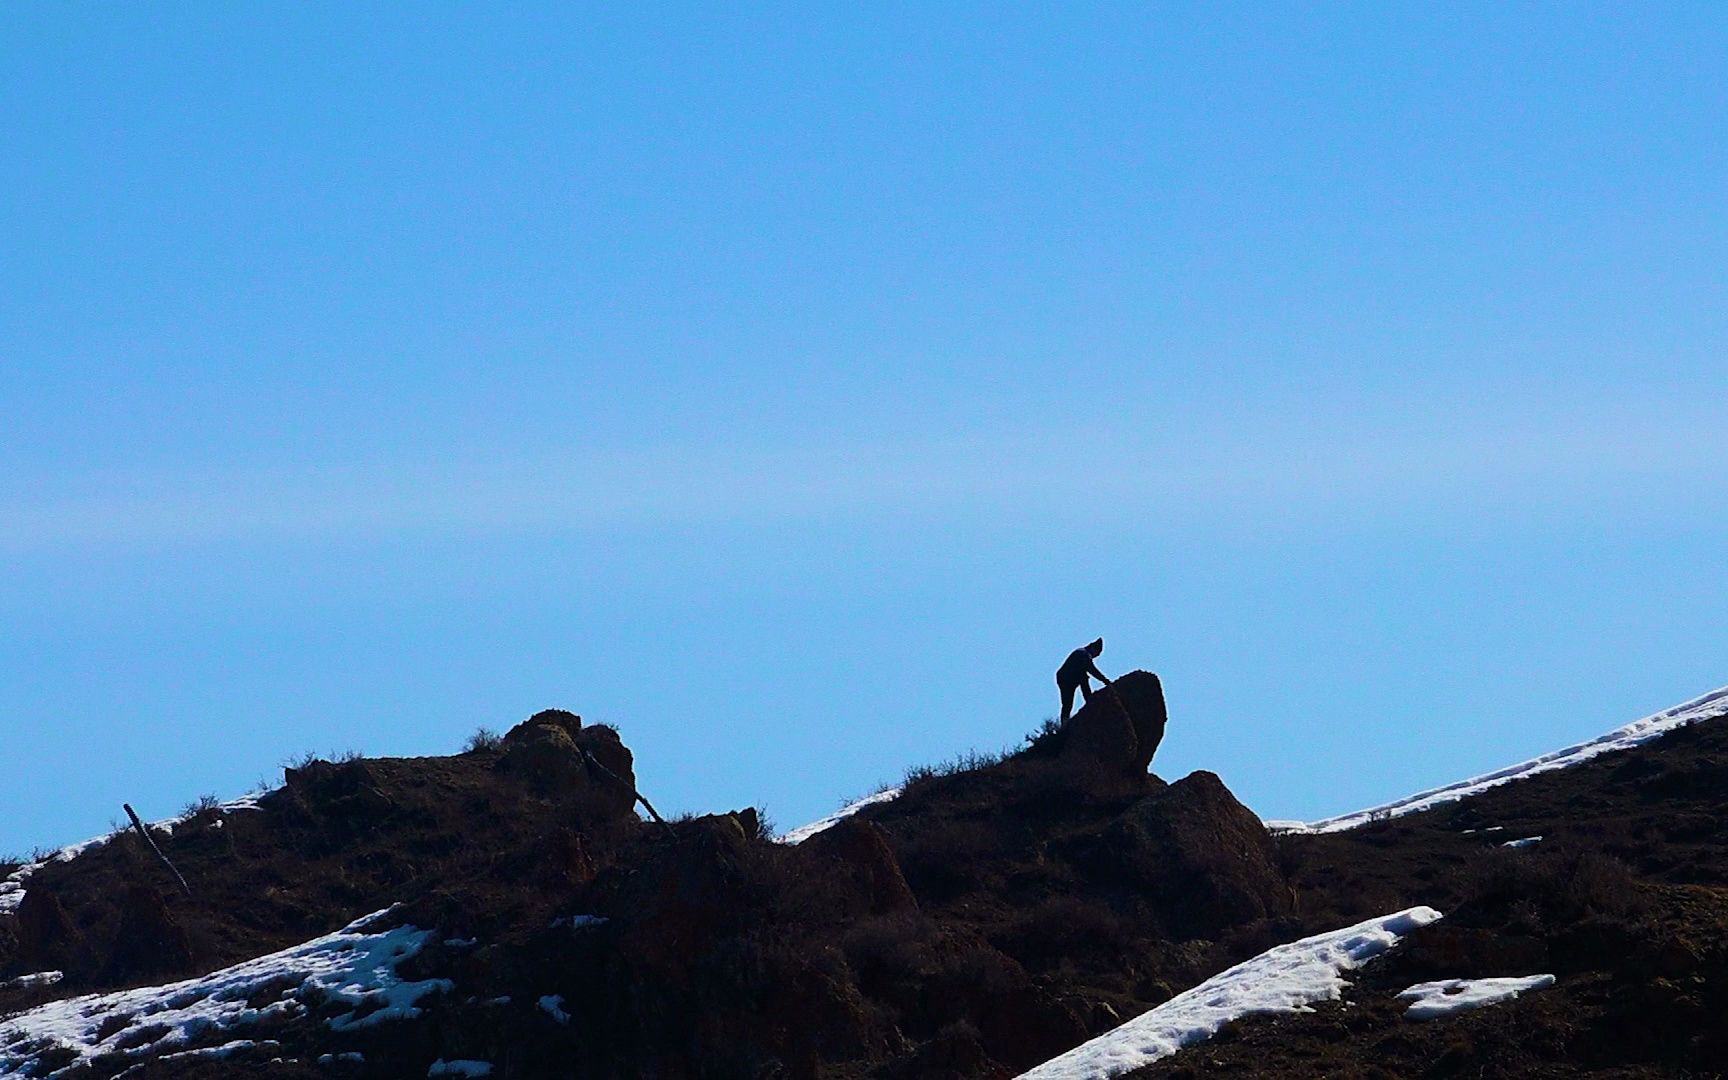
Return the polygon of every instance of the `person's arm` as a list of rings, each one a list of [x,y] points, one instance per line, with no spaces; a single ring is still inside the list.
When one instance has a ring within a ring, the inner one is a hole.
[[[1088,670],[1091,675],[1097,678],[1106,686],[1112,685],[1112,680],[1106,676],[1096,667],[1095,663],[1088,659]]]

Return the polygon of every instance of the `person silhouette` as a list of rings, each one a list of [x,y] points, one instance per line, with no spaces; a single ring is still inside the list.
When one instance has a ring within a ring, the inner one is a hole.
[[[1056,680],[1061,696],[1061,722],[1065,724],[1070,717],[1075,690],[1079,689],[1085,702],[1091,697],[1090,678],[1097,677],[1104,686],[1112,685],[1112,681],[1095,666],[1094,659],[1102,653],[1105,644],[1101,637],[1086,645],[1073,651],[1066,659],[1056,672]]]

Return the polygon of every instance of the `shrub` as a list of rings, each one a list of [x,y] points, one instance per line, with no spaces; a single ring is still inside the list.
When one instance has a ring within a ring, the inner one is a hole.
[[[1287,879],[1293,877],[1304,862],[1304,846],[1299,834],[1276,832],[1271,834],[1275,861],[1279,870]]]
[[[1024,737],[1026,752],[1035,756],[1042,756],[1052,752],[1056,749],[1063,726],[1054,718],[1047,717],[1041,723],[1039,727]]]
[[[1060,967],[1065,960],[1095,955],[1120,955],[1130,948],[1134,936],[1122,918],[1100,899],[1088,901],[1072,895],[1058,895],[1046,898],[1023,912],[1008,926],[992,936],[992,943],[1031,970],[1040,971]]]
[[[340,751],[332,751],[326,756],[314,750],[308,750],[282,761],[283,769],[305,769],[316,762],[325,761],[335,764],[344,764],[362,760],[364,756],[362,752],[356,749],[352,748]]]
[[[952,758],[934,765],[922,765],[909,768],[903,781],[903,787],[911,787],[936,779],[981,770],[1001,763],[1008,756],[1007,752],[983,752],[975,750],[968,750]]]
[[[1649,904],[1631,870],[1619,859],[1590,850],[1581,851],[1558,848],[1535,852],[1496,848],[1481,853],[1467,868],[1465,879],[1472,907],[1519,912],[1521,921],[1539,921],[1550,928],[1594,915],[1623,916],[1643,909]]]
[[[764,808],[756,807],[754,815],[741,814],[740,818],[747,826],[747,839],[758,841],[773,841],[777,835],[777,830]]]
[[[988,891],[999,884],[1000,865],[1006,845],[1002,834],[985,822],[960,819],[938,819],[928,823],[896,844],[896,854],[904,875],[916,894],[948,899],[969,892]]]
[[[925,916],[914,912],[903,912],[890,915],[862,919],[847,930],[842,940],[843,953],[865,988],[879,991],[889,984],[909,978],[921,969],[935,937],[935,927]]]
[[[502,735],[491,728],[480,726],[469,737],[463,747],[463,752],[468,753],[484,751],[497,751],[502,745]]]
[[[190,818],[203,814],[219,810],[222,804],[220,800],[216,795],[209,793],[203,793],[183,807],[181,817]]]

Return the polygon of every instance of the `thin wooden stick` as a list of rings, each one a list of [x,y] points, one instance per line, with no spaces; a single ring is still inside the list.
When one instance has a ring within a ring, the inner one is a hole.
[[[593,754],[584,747],[578,747],[586,763],[631,790],[635,800],[640,802],[646,809],[654,821],[669,830],[669,826],[646,798],[635,786],[599,761]]]
[[[136,830],[157,857],[173,875],[188,898],[193,895],[184,878],[171,862],[163,853],[150,835],[146,827],[129,803],[123,803],[123,807]]]

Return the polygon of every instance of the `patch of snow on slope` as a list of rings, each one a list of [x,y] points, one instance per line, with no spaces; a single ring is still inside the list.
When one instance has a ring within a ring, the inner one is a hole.
[[[569,916],[556,918],[549,923],[549,928],[567,927],[576,930],[592,928],[604,925],[610,920],[606,917],[587,914],[574,914]]]
[[[446,1076],[465,1077],[488,1077],[493,1071],[493,1066],[490,1062],[458,1059],[446,1061],[440,1057],[428,1070],[428,1077],[442,1077]]]
[[[1548,771],[1570,767],[1600,755],[1637,746],[1690,724],[1728,714],[1728,687],[1723,687],[1684,703],[1636,721],[1591,740],[1570,746],[1496,771],[1409,796],[1384,805],[1313,822],[1269,821],[1265,823],[1273,832],[1326,833],[1355,828],[1373,821],[1422,811],[1474,795],[1500,785]]]
[[[432,992],[451,989],[448,980],[404,981],[396,972],[396,965],[419,952],[433,932],[406,925],[368,934],[364,929],[394,909],[386,909],[367,916],[334,933],[194,979],[163,985],[81,996],[45,1004],[0,1021],[0,1075],[37,1074],[44,1058],[56,1051],[64,1061],[54,1075],[103,1053],[142,1058],[196,1047],[195,1042],[211,1043],[257,1022],[295,1018],[326,1002],[348,1007],[348,1011],[325,1022],[339,1031],[419,1015],[417,1002]]]
[[[823,818],[791,830],[778,838],[779,842],[786,844],[797,844],[820,832],[824,831],[850,816],[869,806],[889,801],[898,796],[902,790],[898,787],[887,789],[854,802]]]
[[[1310,1011],[1311,1002],[1339,999],[1346,982],[1342,975],[1390,949],[1406,934],[1443,917],[1431,907],[1417,907],[1277,947],[1229,969],[1107,1033],[1024,1073],[1021,1080],[1107,1080],[1151,1063],[1216,1034],[1225,1024],[1246,1016]]]
[[[274,1040],[255,1041],[242,1039],[215,1046],[175,1052],[162,1055],[161,1061],[195,1059],[224,1059],[244,1050],[280,1050],[280,1044]],[[144,1068],[146,1063],[140,1063],[127,1070]],[[116,1074],[115,1080],[119,1080],[126,1073]]]
[[[1405,1015],[1412,1020],[1431,1019],[1512,999],[1525,991],[1550,987],[1556,982],[1552,973],[1525,977],[1513,977],[1441,980],[1414,985],[1398,994],[1398,999],[1412,1001]]]

